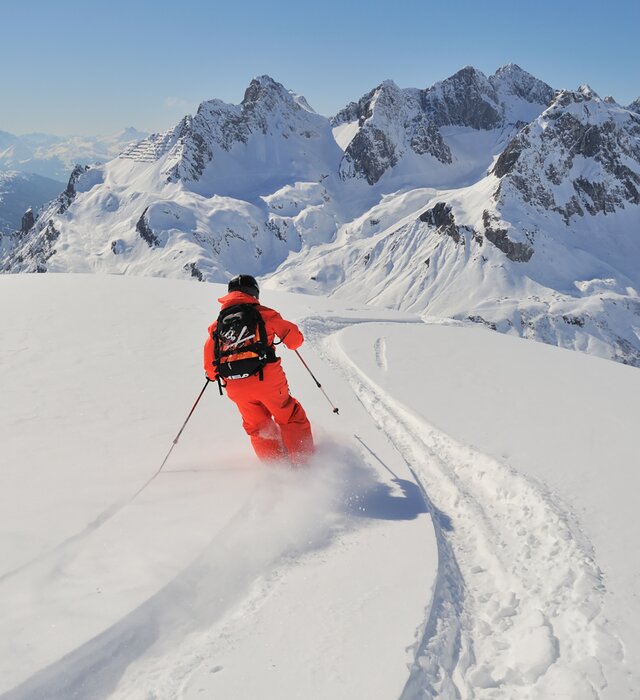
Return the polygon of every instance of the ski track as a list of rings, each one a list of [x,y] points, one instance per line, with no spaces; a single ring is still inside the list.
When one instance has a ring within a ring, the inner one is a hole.
[[[506,464],[462,444],[428,425],[376,386],[339,347],[334,332],[355,323],[353,319],[325,319],[310,316],[304,324],[305,331],[327,360],[344,373],[361,403],[405,459],[425,497],[435,527],[439,554],[439,570],[432,603],[401,700],[424,698],[499,700],[530,699],[597,700],[609,683],[603,670],[619,668],[624,658],[624,647],[602,614],[605,587],[590,544],[559,499]],[[383,343],[374,343],[375,362],[384,371],[387,362],[382,363]]]
[[[47,550],[42,552],[12,569],[0,574],[0,584],[10,579],[24,571],[52,559],[70,557],[89,536],[96,531],[134,501],[155,479],[161,473],[170,473],[176,471],[168,469],[163,471],[157,470],[131,496],[126,496],[116,501],[104,509],[91,521],[85,527],[61,541]]]
[[[388,368],[388,364],[386,352],[386,343],[385,339],[381,337],[376,340],[375,345],[375,352],[376,362],[380,369],[386,372]]]
[[[17,700],[87,698],[102,700],[111,697],[135,700],[142,698],[180,698],[193,673],[204,664],[210,665],[211,653],[220,639],[226,637],[239,618],[253,614],[270,594],[285,569],[300,558],[324,548],[334,536],[334,528],[346,527],[341,518],[354,505],[348,502],[347,477],[336,471],[317,475],[312,491],[308,490],[309,474],[287,471],[263,473],[236,512],[192,561],[161,589],[103,631],[48,666],[42,668],[10,690],[0,694],[0,700]],[[78,540],[80,533],[47,565],[58,572],[86,539]],[[349,478],[362,478],[361,468],[351,463]],[[340,447],[320,446],[322,459]],[[284,510],[278,506],[286,499],[292,504]],[[298,524],[297,530],[291,533],[291,517]],[[143,488],[127,500],[132,502]]]
[[[194,608],[203,615],[208,602],[207,614],[213,621],[219,613],[221,592],[214,584],[206,594],[207,600],[192,601],[198,594],[202,580],[216,581],[215,571],[220,562],[225,563],[225,558],[218,553],[228,552],[224,537],[231,537],[235,527],[240,526],[251,513],[251,502],[247,501],[221,532],[217,534],[196,560],[156,594],[106,630],[51,665],[39,671],[16,687],[0,696],[0,700],[30,700],[37,697],[44,697],[54,700],[82,697],[98,700],[109,697],[119,680],[133,660],[141,656],[156,643],[168,629],[174,630],[193,625]],[[244,565],[240,561],[233,573],[241,583],[245,576]]]

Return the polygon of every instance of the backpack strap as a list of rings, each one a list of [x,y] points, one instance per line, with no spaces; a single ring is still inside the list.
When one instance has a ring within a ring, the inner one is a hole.
[[[260,341],[262,341],[266,350],[267,356],[266,362],[270,363],[277,361],[274,344],[268,344],[268,336],[264,319],[257,305],[255,309],[257,316],[258,331],[260,336]],[[262,368],[260,371],[260,377],[262,380]]]

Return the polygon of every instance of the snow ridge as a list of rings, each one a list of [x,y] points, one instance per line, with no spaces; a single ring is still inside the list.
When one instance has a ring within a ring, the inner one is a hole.
[[[377,424],[405,458],[430,505],[439,547],[440,567],[431,610],[402,699],[407,700],[419,696],[445,698],[511,698],[527,689],[527,698],[561,697],[574,700],[598,699],[611,680],[604,677],[602,667],[617,668],[624,657],[623,645],[602,615],[605,586],[590,545],[563,506],[541,486],[529,480],[505,464],[458,443],[411,414],[372,382],[340,348],[339,339],[325,344],[325,348],[343,370],[354,391]],[[321,335],[323,329],[316,322],[314,332]]]
[[[119,155],[120,158],[133,160],[137,162],[155,162],[168,153],[175,141],[175,133],[181,129],[178,125],[177,127],[158,134],[153,134],[146,138],[140,141],[134,142]]]

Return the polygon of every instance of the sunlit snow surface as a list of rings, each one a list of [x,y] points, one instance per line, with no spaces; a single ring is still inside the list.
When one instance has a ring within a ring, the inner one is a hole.
[[[253,458],[235,407],[211,385],[162,472],[152,479],[203,384],[201,347],[223,286],[117,276],[28,275],[0,277],[1,480],[0,485],[0,698],[340,698],[633,698],[639,682],[631,673],[640,665],[639,607],[633,586],[640,576],[635,505],[640,377],[636,369],[459,324],[427,324],[413,316],[313,297],[265,291],[263,301],[302,325],[307,339],[301,351],[341,413],[337,417],[294,354],[282,357],[293,392],[307,408],[319,447],[309,469],[267,468]]]

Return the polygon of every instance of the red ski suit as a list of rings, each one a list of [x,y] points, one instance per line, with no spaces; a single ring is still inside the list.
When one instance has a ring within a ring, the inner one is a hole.
[[[302,405],[290,395],[286,376],[281,366],[281,361],[278,357],[275,362],[269,362],[264,367],[262,381],[258,374],[243,378],[226,380],[227,396],[235,402],[242,416],[244,429],[249,436],[256,455],[263,461],[277,460],[287,455],[295,461],[305,461],[314,449],[310,424]],[[219,299],[223,309],[241,303],[257,305],[265,324],[269,345],[272,345],[277,335],[290,350],[296,350],[304,341],[303,335],[294,323],[284,320],[278,312],[262,305],[252,296],[239,291],[233,291]],[[204,347],[204,367],[208,378],[215,381],[217,376],[214,360],[214,346],[213,335],[217,324],[215,320],[208,330],[208,337]]]

